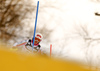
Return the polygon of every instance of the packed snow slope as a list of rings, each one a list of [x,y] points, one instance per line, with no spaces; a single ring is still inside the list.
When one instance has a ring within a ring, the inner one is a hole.
[[[38,15],[37,28],[37,32],[39,32],[43,34],[43,39],[41,43],[42,49],[44,51],[48,53],[49,53],[50,44],[52,44],[53,45],[52,52],[55,56],[59,56],[63,58],[63,57],[67,59],[71,59],[83,62],[84,63],[86,63],[90,65],[97,66],[100,68],[100,16],[96,16],[95,13],[100,13],[100,0],[40,0],[39,10]],[[35,21],[36,9],[35,9],[33,13],[28,16],[31,16],[31,20],[29,19],[25,20],[25,25],[23,25],[24,30],[21,33],[21,30],[16,33],[20,33],[17,35],[23,35],[23,37],[27,37],[27,36],[31,38],[33,35],[33,28]],[[38,0],[33,0],[33,3],[31,2],[36,8],[37,3]],[[18,42],[24,40],[24,38],[16,38],[16,41],[14,42]],[[26,0],[27,4],[28,2],[30,0]]]
[[[78,61],[83,61],[81,62],[86,63],[90,65],[96,66],[96,65],[100,67],[100,16],[96,16],[95,14],[96,12],[100,13],[100,1],[98,0],[41,0],[40,3],[37,28],[41,30],[46,28],[48,30],[44,30],[45,32],[49,34],[48,38],[50,42],[53,46],[53,54],[55,54],[55,56],[59,56],[63,57],[67,59],[74,59]],[[47,49],[48,46],[49,48],[49,45],[46,45],[45,49],[43,45],[43,48],[44,50],[50,52]],[[45,39],[45,33],[43,33]],[[48,42],[44,43],[47,44]],[[37,0],[34,1],[37,2]],[[52,32],[49,32],[50,31]]]
[[[3,46],[3,49],[1,48],[2,46],[0,46],[0,71],[90,71],[81,67],[77,64],[71,62],[67,62],[63,61],[50,58],[45,57],[45,56],[38,55],[36,56],[35,54],[35,56],[31,54],[29,55],[27,55],[25,54],[12,52],[6,49],[6,51]]]

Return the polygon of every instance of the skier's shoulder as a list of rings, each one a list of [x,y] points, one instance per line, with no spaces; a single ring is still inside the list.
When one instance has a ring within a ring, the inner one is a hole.
[[[38,47],[41,47],[40,43],[39,45],[38,43]]]
[[[26,40],[29,42],[32,42],[32,40],[30,39]]]

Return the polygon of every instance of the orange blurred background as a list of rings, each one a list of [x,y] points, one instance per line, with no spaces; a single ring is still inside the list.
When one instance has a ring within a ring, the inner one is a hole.
[[[56,59],[49,57],[44,56],[42,55],[37,55],[39,54],[35,55],[31,54],[26,55],[28,54],[19,53],[14,51],[13,53],[13,51],[9,51],[9,49],[5,49],[4,50],[5,46],[0,46],[0,50],[1,48],[0,53],[0,71],[90,71],[90,70],[83,68],[82,68],[80,64],[70,62],[66,61],[64,61]]]

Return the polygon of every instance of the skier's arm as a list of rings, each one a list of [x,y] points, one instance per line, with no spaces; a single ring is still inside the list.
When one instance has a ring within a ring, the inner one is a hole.
[[[26,44],[28,41],[29,40],[25,40],[14,44],[12,48],[15,49],[19,46],[26,45]]]

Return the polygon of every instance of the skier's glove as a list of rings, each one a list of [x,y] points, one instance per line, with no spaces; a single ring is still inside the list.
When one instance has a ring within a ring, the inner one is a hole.
[[[26,45],[27,46],[31,46],[32,47],[30,38]]]

